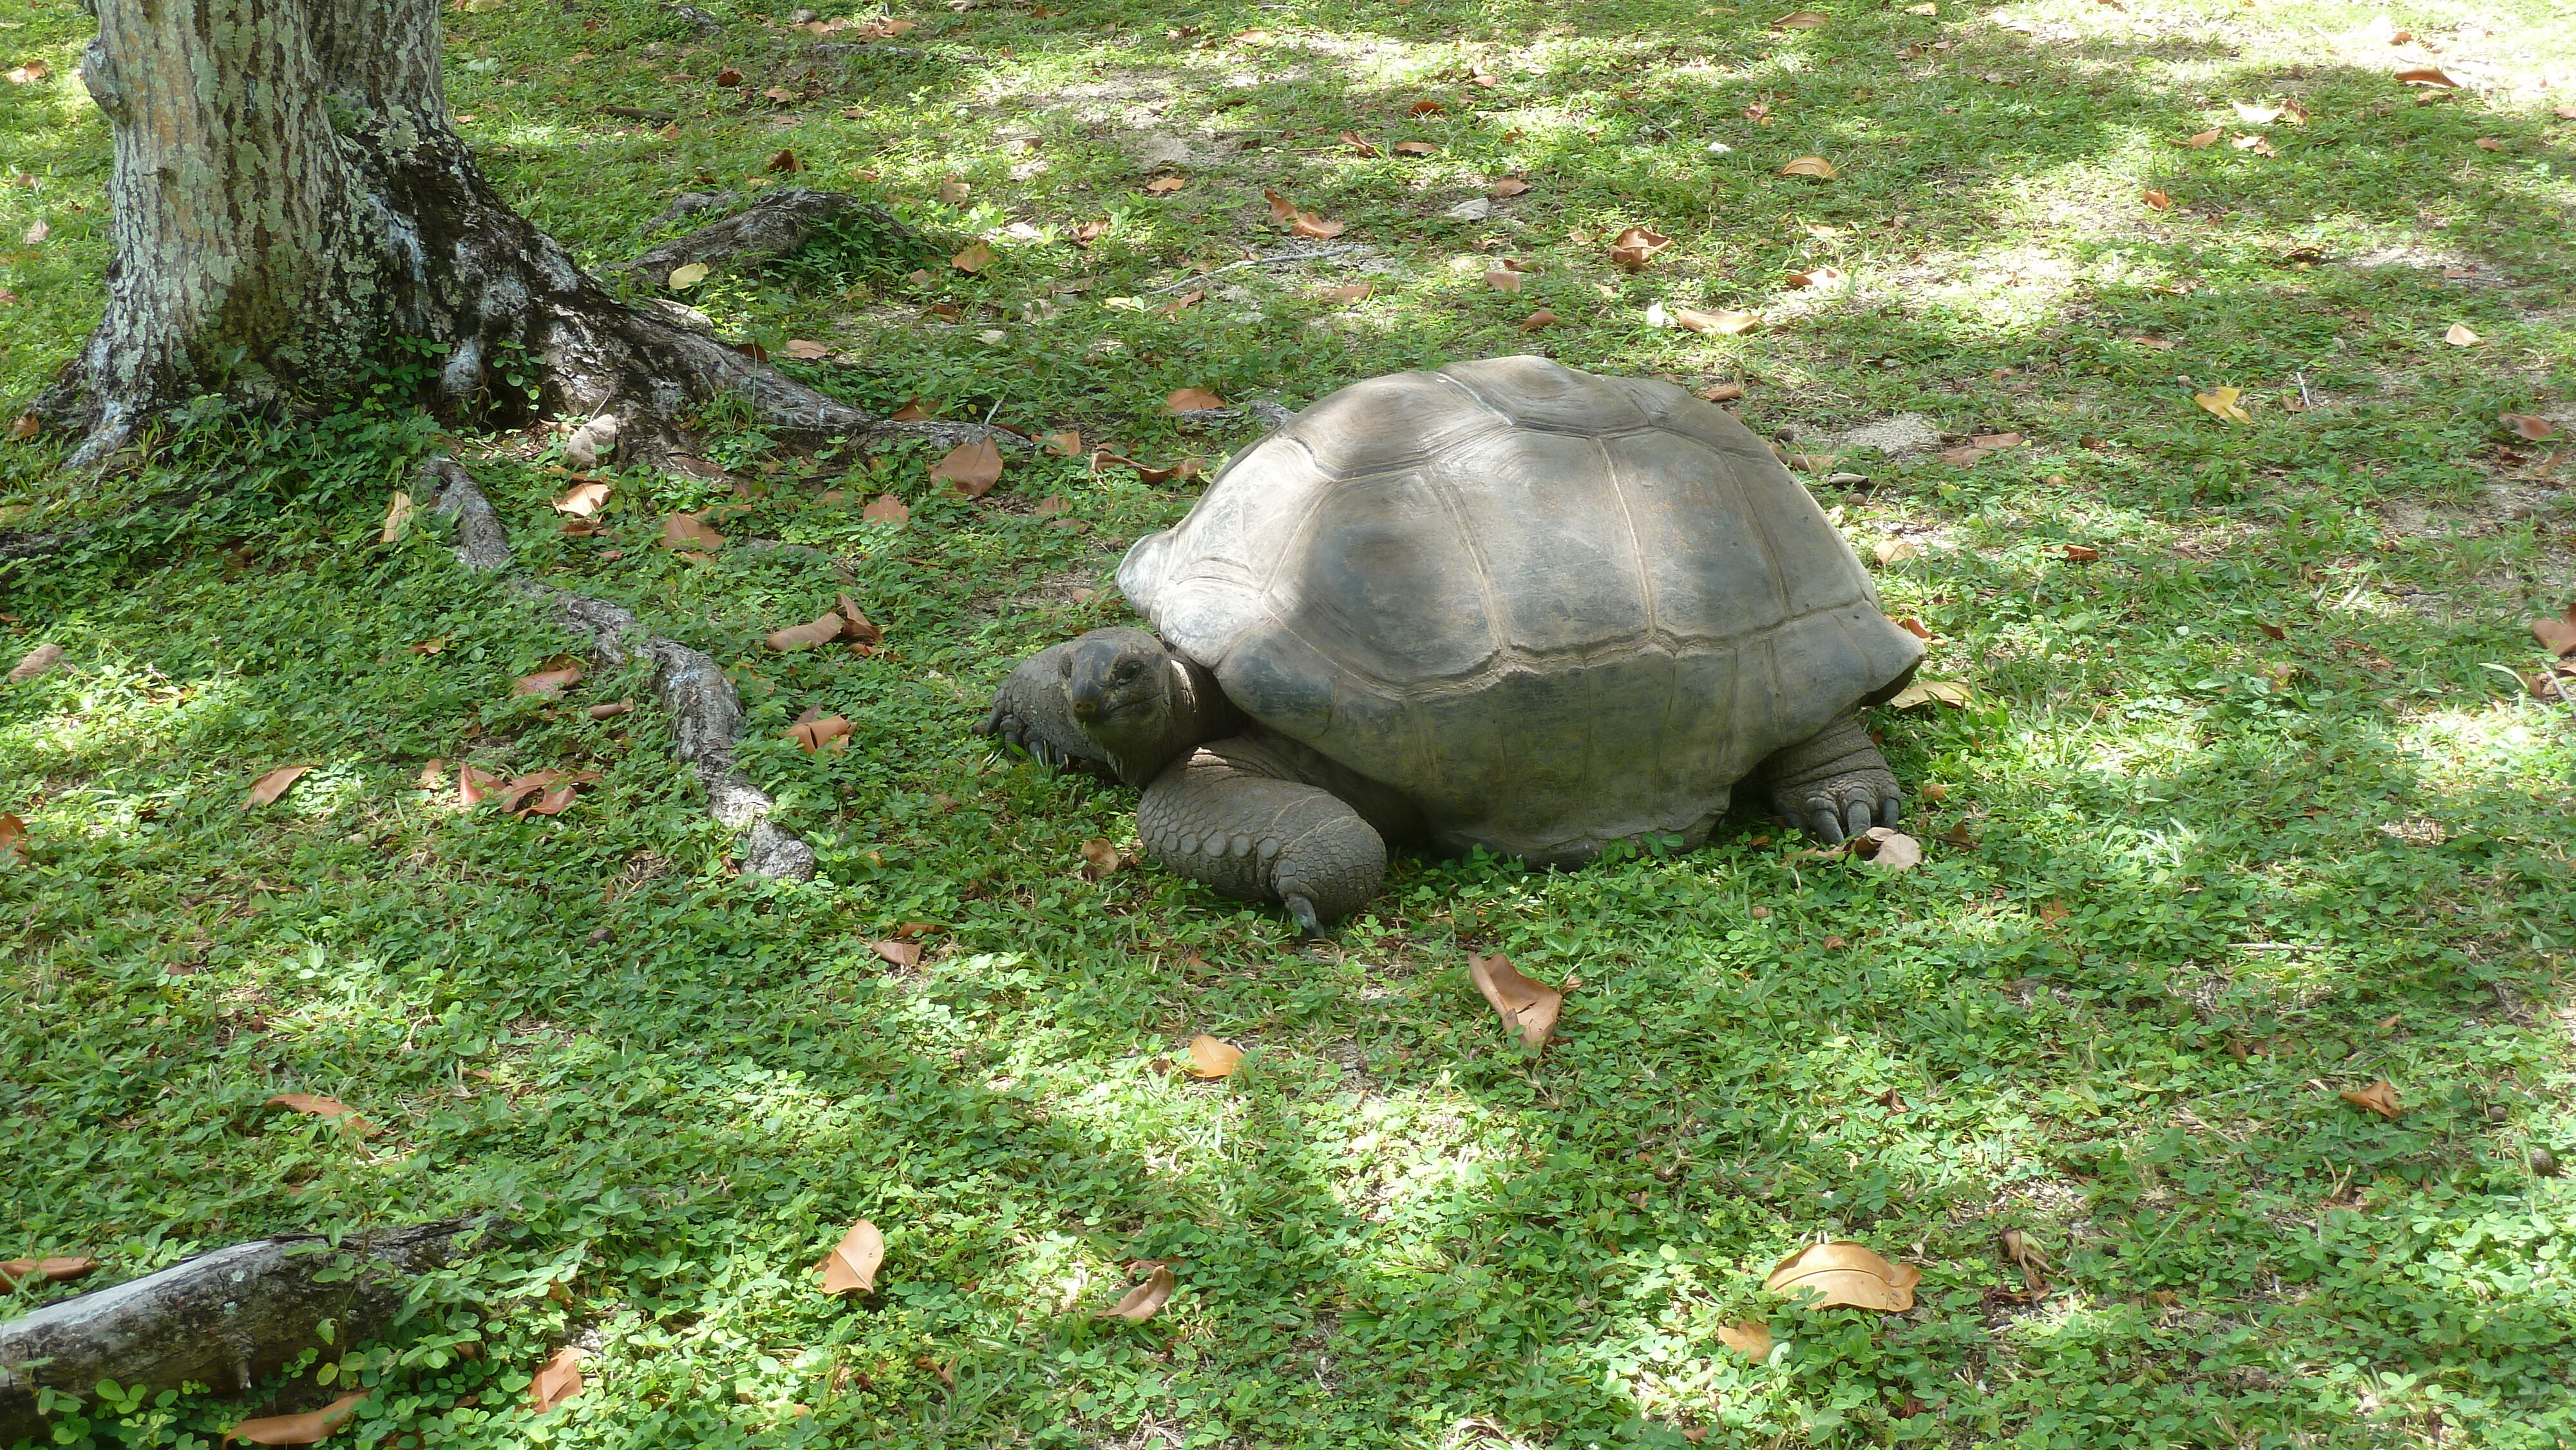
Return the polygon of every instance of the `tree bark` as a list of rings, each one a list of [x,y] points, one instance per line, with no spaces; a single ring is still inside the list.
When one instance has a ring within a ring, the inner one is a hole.
[[[622,445],[649,458],[680,431],[690,410],[724,393],[743,396],[775,437],[810,444],[868,431],[944,435],[956,429],[889,424],[811,390],[703,333],[624,304],[495,193],[476,167],[443,99],[438,0],[98,0],[100,26],[83,74],[114,129],[113,258],[106,318],[36,412],[88,435],[72,461],[92,465],[125,445],[156,412],[210,391],[256,407],[319,405],[347,389],[393,337],[428,339],[440,356],[436,406],[453,420],[508,424],[526,415],[528,400],[491,384],[507,349],[523,349],[542,380],[538,407],[582,416],[618,415]]]

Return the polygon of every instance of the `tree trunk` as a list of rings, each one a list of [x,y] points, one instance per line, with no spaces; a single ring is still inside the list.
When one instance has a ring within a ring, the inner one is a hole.
[[[546,410],[621,418],[620,445],[652,456],[695,406],[726,392],[743,396],[775,437],[809,443],[865,431],[940,432],[882,422],[802,386],[710,337],[619,302],[556,242],[508,208],[477,170],[443,100],[438,0],[97,0],[101,29],[84,62],[84,77],[114,127],[113,258],[106,318],[37,412],[89,434],[73,461],[93,464],[125,445],[155,412],[209,391],[251,406],[317,405],[344,391],[392,337],[428,339],[441,353],[438,407],[458,421],[515,422],[528,401],[491,385],[503,351],[515,345],[536,364]]]

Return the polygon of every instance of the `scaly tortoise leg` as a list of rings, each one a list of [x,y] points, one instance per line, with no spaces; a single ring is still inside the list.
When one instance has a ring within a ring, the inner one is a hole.
[[[1317,936],[1378,894],[1388,854],[1381,834],[1347,804],[1323,788],[1262,773],[1228,754],[1228,741],[1218,741],[1171,764],[1145,789],[1137,814],[1140,838],[1147,848],[1173,870],[1238,899],[1279,901],[1307,936]]]
[[[1841,715],[1807,740],[1782,750],[1765,760],[1754,772],[1766,789],[1774,815],[1800,826],[1829,846],[1864,832],[1874,825],[1894,826],[1901,816],[1902,788],[1855,712]]]

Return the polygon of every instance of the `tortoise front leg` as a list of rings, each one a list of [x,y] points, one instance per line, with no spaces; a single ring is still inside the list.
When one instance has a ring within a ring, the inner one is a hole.
[[[1229,739],[1200,748],[1170,765],[1146,788],[1138,809],[1139,835],[1145,846],[1173,870],[1238,899],[1280,901],[1307,936],[1317,936],[1378,894],[1388,854],[1382,835],[1345,802],[1324,788],[1263,773],[1259,750],[1230,751],[1239,742]]]
[[[1755,775],[1766,788],[1774,815],[1797,824],[1829,846],[1867,831],[1873,824],[1895,826],[1901,814],[1902,788],[1855,712],[1841,715],[1809,739],[1775,753],[1756,768]]]

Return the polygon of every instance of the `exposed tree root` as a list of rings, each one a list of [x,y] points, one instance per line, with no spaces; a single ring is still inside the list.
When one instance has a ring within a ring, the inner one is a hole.
[[[930,249],[917,234],[884,209],[847,194],[801,188],[790,188],[764,193],[747,208],[650,249],[622,268],[658,285],[673,269],[689,264],[757,263],[798,252],[829,231],[865,236],[869,250],[885,257],[916,258]],[[674,202],[662,219],[732,204],[737,198],[732,192],[713,195],[689,193]]]
[[[743,724],[737,692],[716,661],[704,653],[648,633],[628,610],[515,574],[507,581],[513,589],[551,602],[560,624],[590,638],[593,652],[612,666],[640,657],[652,661],[655,698],[674,722],[677,754],[694,767],[708,795],[710,814],[729,829],[748,831],[740,861],[745,872],[799,882],[814,875],[813,849],[769,819],[775,803],[736,769],[732,751]],[[487,572],[510,569],[513,561],[505,530],[474,480],[455,460],[442,454],[423,463],[420,484],[433,495],[435,511],[457,520],[457,558],[470,569]]]
[[[0,1446],[31,1438],[49,1444],[51,1433],[36,1408],[41,1387],[89,1398],[101,1380],[157,1392],[194,1381],[224,1393],[240,1393],[321,1343],[316,1326],[332,1322],[332,1345],[344,1347],[382,1335],[405,1304],[407,1278],[449,1262],[477,1226],[451,1220],[343,1239],[336,1252],[319,1236],[299,1235],[258,1240],[212,1251],[145,1277],[71,1297],[0,1325]],[[356,1256],[357,1272],[334,1283],[323,1280],[343,1252]]]

